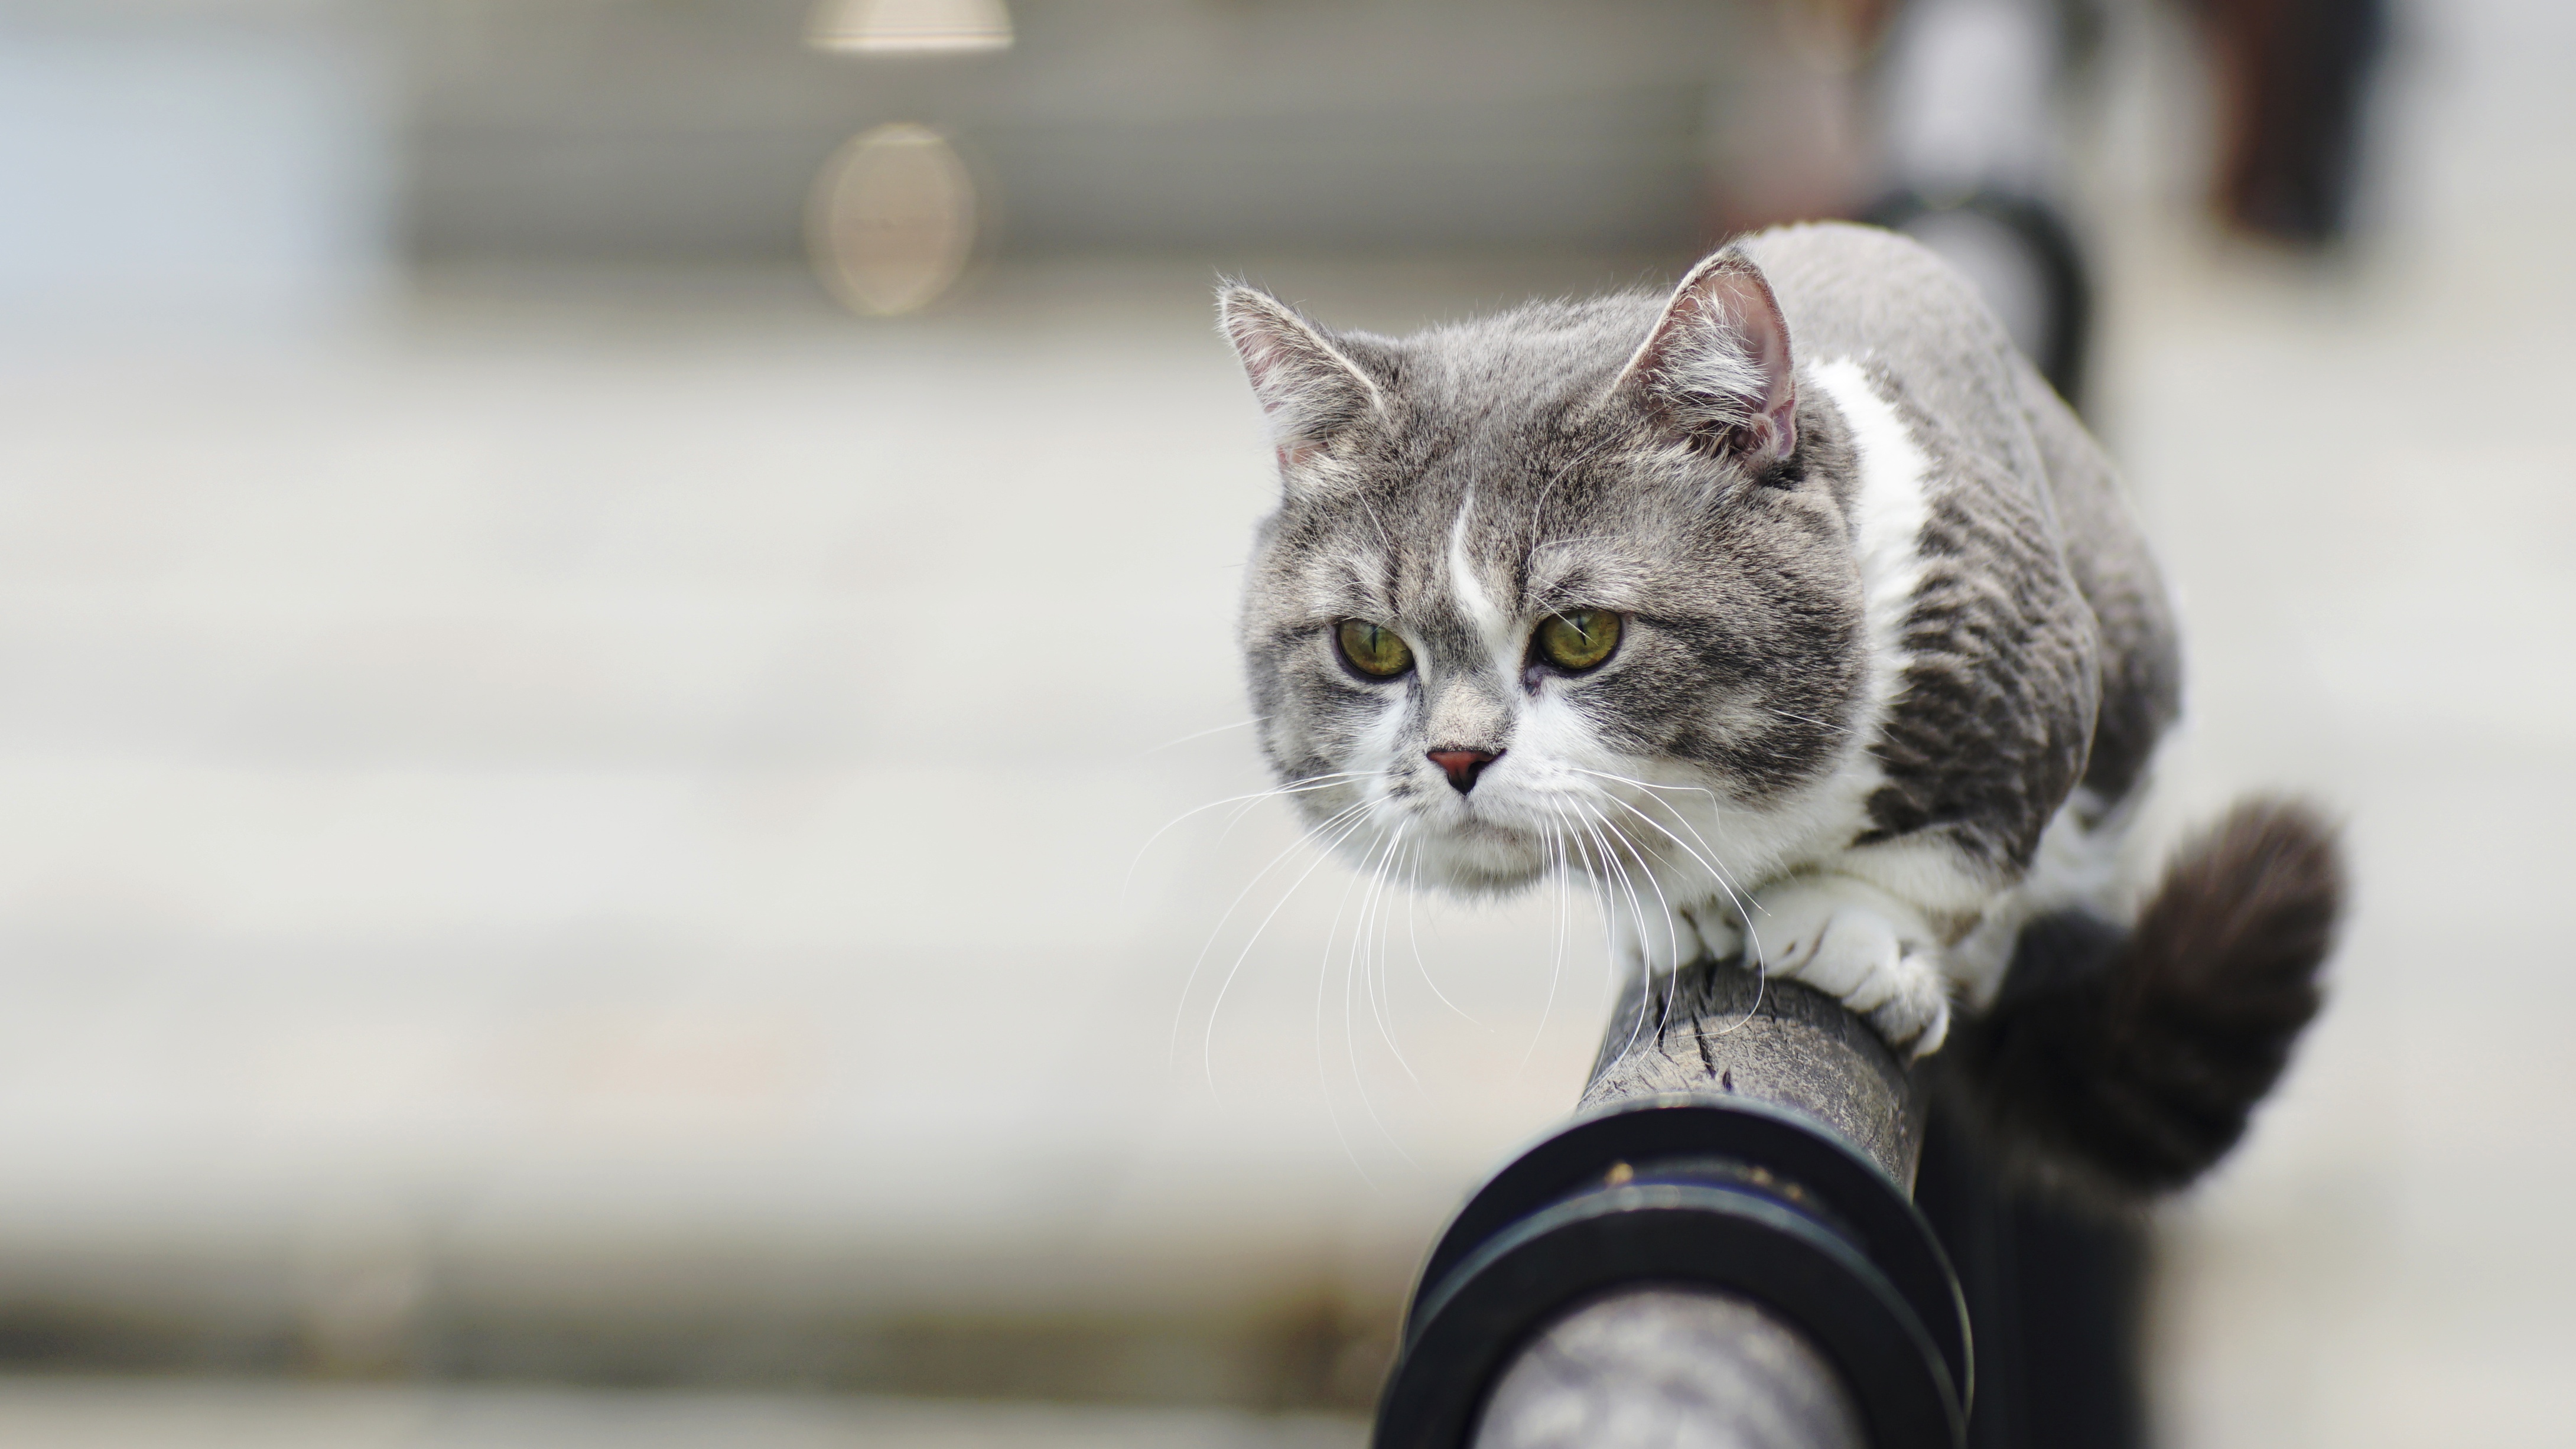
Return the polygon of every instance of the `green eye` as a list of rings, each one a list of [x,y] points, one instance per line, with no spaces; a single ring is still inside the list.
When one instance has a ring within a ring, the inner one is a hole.
[[[1339,624],[1336,636],[1343,657],[1361,673],[1378,678],[1391,678],[1405,673],[1413,663],[1409,647],[1394,631],[1373,623],[1351,620]]]
[[[1578,610],[1546,618],[1535,631],[1539,653],[1551,664],[1570,671],[1587,670],[1605,661],[1618,645],[1622,622],[1617,614],[1601,610]]]

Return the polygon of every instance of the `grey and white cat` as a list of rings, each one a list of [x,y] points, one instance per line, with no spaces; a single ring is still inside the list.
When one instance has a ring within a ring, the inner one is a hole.
[[[2191,936],[2196,959],[2112,962],[2150,985],[2096,986],[2100,1036],[2159,982],[2197,1010],[2236,1020],[2250,970],[2272,994],[2254,1032],[2262,1089],[2309,1012],[2336,904],[2332,843],[2295,806],[2246,806],[2146,898],[2119,865],[2158,742],[2178,716],[2180,666],[2167,595],[2104,455],[1961,279],[1925,249],[1884,231],[1822,224],[1752,236],[1698,264],[1673,292],[1537,305],[1400,339],[1324,330],[1261,291],[1227,288],[1220,314],[1270,422],[1285,497],[1255,547],[1241,629],[1262,744],[1281,782],[1339,852],[1470,893],[1512,892],[1558,870],[1588,876],[1604,893],[1620,963],[1633,972],[1734,955],[1837,996],[1918,1056],[1941,1048],[1956,1010],[1987,1015],[2028,924],[2069,911],[2115,926],[2098,955],[2180,950],[2147,926]],[[1987,1041],[1979,1050],[2028,1075],[2084,1044]]]

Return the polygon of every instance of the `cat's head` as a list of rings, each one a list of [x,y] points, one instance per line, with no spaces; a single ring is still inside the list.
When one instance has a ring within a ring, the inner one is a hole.
[[[1397,869],[1464,891],[1510,890],[1606,840],[1675,861],[1690,852],[1667,807],[1692,790],[1740,817],[1785,809],[1841,757],[1861,680],[1862,593],[1842,511],[1851,453],[1833,409],[1799,394],[1786,320],[1761,272],[1731,249],[1700,263],[1674,293],[1541,305],[1399,339],[1323,330],[1262,291],[1228,287],[1219,310],[1269,420],[1285,497],[1261,530],[1249,577],[1241,634],[1265,753],[1310,820],[1356,859],[1404,857]]]

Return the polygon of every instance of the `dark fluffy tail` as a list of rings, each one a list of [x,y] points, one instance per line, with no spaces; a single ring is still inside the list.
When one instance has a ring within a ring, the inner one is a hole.
[[[2218,1161],[2240,1139],[2253,1106],[2273,1087],[2299,1034],[2322,1005],[2317,973],[2331,949],[2344,886],[2335,832],[2311,809],[2290,801],[2256,798],[2237,804],[2220,824],[2179,851],[2134,926],[2124,931],[2086,913],[2042,917],[2025,928],[1996,1004],[1957,1029],[1938,1060],[1969,1116],[1991,1131],[2005,1161],[2044,1181],[2133,1199],[2182,1187]]]

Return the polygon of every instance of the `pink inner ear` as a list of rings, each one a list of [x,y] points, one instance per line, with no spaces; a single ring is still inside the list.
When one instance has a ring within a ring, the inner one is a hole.
[[[1727,251],[1705,260],[1686,278],[1624,376],[1635,377],[1676,406],[1678,419],[1723,447],[1760,465],[1785,457],[1796,448],[1794,365],[1786,322],[1764,277],[1741,253]],[[1709,402],[1722,399],[1727,406],[1712,408]]]
[[[1275,331],[1267,331],[1249,327],[1242,342],[1242,356],[1255,393],[1266,410],[1277,411],[1294,397],[1297,387],[1316,371],[1312,358],[1300,356],[1292,340]]]
[[[1752,452],[1774,459],[1788,456],[1796,447],[1794,365],[1785,320],[1770,289],[1758,272],[1748,267],[1714,269],[1699,290],[1710,321],[1723,328],[1761,380],[1762,396],[1748,399],[1752,416],[1747,420]]]
[[[1282,468],[1301,464],[1334,433],[1355,423],[1377,404],[1374,386],[1318,333],[1273,298],[1245,289],[1236,289],[1223,301],[1223,328],[1235,345],[1257,398],[1271,419]]]

